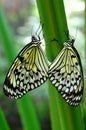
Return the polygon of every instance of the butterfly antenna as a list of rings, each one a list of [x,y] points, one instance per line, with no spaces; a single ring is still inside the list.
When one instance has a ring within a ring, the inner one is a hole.
[[[65,31],[64,30],[65,36],[66,34],[67,39],[71,39],[70,38],[69,30]]]
[[[35,34],[36,35],[38,36],[39,33],[38,33],[41,26],[40,23]]]
[[[40,40],[40,35],[42,31],[44,24],[40,24],[42,23],[40,22],[39,26],[36,32],[36,34]]]

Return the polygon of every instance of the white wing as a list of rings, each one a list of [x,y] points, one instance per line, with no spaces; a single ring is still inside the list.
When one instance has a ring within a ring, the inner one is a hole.
[[[79,104],[82,98],[83,90],[83,79],[82,68],[80,59],[79,55],[77,51],[74,47],[68,46],[66,47],[63,48],[63,49],[57,57],[50,66],[49,69],[49,78],[54,85],[55,85],[56,89],[60,92],[62,96],[68,104],[73,105],[71,106],[75,106]]]
[[[14,98],[16,99],[21,97],[26,93],[29,91],[38,87],[46,81],[48,77],[48,63],[44,55],[42,50],[39,45],[35,45],[37,44],[31,42],[31,44],[26,45],[21,51],[17,57],[14,61],[6,77],[4,85],[4,89],[3,87],[5,94],[9,97]]]

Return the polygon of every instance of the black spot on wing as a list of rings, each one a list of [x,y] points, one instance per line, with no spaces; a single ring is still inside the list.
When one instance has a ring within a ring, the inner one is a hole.
[[[76,58],[76,56],[75,55],[71,55],[71,58]]]
[[[19,57],[19,59],[22,63],[24,61],[24,57]]]

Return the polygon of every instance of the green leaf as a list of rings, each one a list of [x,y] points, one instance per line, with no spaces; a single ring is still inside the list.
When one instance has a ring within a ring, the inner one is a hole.
[[[21,119],[23,126],[24,130],[40,130],[40,128],[36,113],[35,108],[34,110],[34,106],[31,100],[31,98],[29,94],[26,95],[22,98],[17,100],[18,108],[21,118]]]
[[[3,112],[1,108],[0,109],[0,130],[10,130],[10,129],[6,120]]]

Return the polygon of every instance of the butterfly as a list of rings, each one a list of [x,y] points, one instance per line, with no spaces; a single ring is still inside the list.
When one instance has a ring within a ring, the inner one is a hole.
[[[34,89],[38,87],[46,81],[48,77],[48,63],[46,58],[43,52],[41,47],[40,46],[41,42],[40,39],[39,35],[38,38],[34,36],[32,36],[32,38],[31,42],[26,45],[20,52],[14,61],[8,72],[5,80],[3,89],[6,96],[11,97],[9,98],[14,98],[16,99],[21,97],[29,91]]]
[[[83,82],[83,74],[81,62],[80,57],[75,47],[74,46],[75,39],[70,39],[69,41],[64,43],[64,47],[56,58],[50,66],[49,69],[49,73],[48,71],[49,78],[54,86],[55,86],[58,91],[69,105],[74,106],[80,105],[79,104],[82,98],[83,92],[84,83]]]

